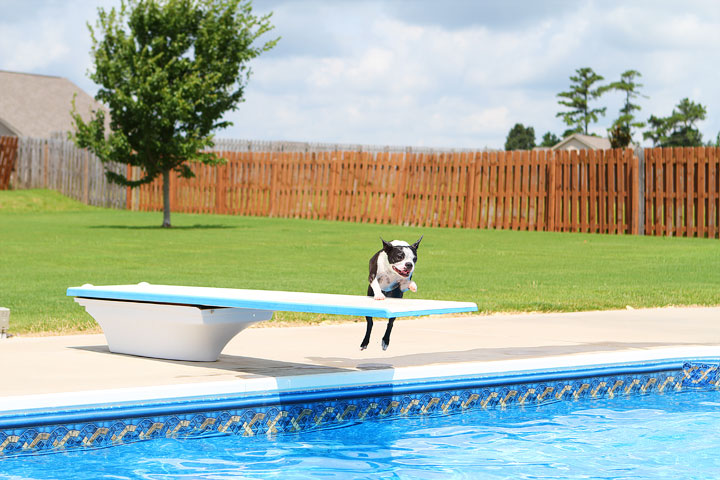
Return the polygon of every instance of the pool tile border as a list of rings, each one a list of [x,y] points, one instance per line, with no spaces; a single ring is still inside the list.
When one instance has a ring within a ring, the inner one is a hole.
[[[416,416],[454,414],[481,409],[527,408],[558,401],[578,401],[590,398],[610,398],[647,394],[665,394],[692,389],[718,389],[720,385],[720,359],[674,363],[658,362],[577,370],[569,369],[496,376],[435,378],[417,381],[273,392],[137,404],[49,410],[38,412],[20,412],[0,418],[0,457],[102,447],[159,438],[179,438],[215,434],[230,434],[246,436],[287,434],[369,420]]]

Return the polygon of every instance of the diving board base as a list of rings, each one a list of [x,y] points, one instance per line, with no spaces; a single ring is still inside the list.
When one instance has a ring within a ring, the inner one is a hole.
[[[187,305],[95,299],[76,297],[75,301],[84,307],[88,313],[96,320],[103,330],[111,352],[155,358],[190,361],[216,361],[226,344],[241,331],[250,326],[261,321],[270,320],[274,312],[269,310],[248,309],[244,308],[202,307]]]

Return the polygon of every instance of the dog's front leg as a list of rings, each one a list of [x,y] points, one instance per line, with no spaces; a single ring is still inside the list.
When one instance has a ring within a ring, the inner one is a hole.
[[[360,349],[361,351],[366,349],[369,343],[372,329],[373,325],[373,318],[368,316],[366,316],[366,320],[367,324],[365,337],[363,339],[361,343]]]
[[[373,294],[375,300],[384,300],[385,296],[382,291],[378,281],[376,277],[370,284],[370,289],[372,290]]]
[[[395,318],[389,318],[385,333],[382,339],[381,344],[383,350],[386,351],[390,343],[390,338],[394,324]],[[392,298],[403,298],[403,293],[402,288],[398,287],[388,293],[388,296]]]
[[[389,318],[385,333],[382,339],[381,344],[383,351],[387,350],[388,346],[389,346],[391,333],[392,331],[395,318]]]
[[[369,316],[366,316],[366,323],[367,321],[366,331],[365,335],[361,343],[360,349],[361,351],[366,349],[369,343],[372,330],[373,326],[373,318]],[[375,295],[371,284],[368,288],[367,295],[371,297]]]
[[[409,279],[404,279],[400,284],[400,289],[403,291],[409,290],[413,292],[417,292],[417,286],[415,282]]]

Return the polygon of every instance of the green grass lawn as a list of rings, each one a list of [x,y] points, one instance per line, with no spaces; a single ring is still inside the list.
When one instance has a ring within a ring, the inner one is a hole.
[[[408,293],[409,297],[476,302],[482,312],[531,311],[569,311],[676,305],[720,305],[720,240],[557,233],[419,228],[338,222],[209,215],[172,214],[174,229],[161,229],[162,214],[91,208],[49,191],[1,191],[0,196],[0,306],[11,308],[11,332],[16,334],[81,331],[96,328],[93,320],[65,294],[67,287],[89,283],[97,285],[147,283],[358,294],[366,294],[369,257],[381,247],[379,238],[413,241],[424,234],[415,276],[419,289],[417,294]],[[276,321],[315,321],[330,319],[321,315],[277,313]]]

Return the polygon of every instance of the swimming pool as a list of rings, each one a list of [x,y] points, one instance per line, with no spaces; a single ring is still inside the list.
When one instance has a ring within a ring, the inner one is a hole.
[[[555,366],[546,361],[543,369],[484,371],[476,365],[428,368],[406,371],[359,372],[275,379],[276,388],[268,389],[267,381],[246,384],[246,391],[218,391],[211,395],[151,398],[88,404],[88,400],[49,405],[22,403],[23,408],[0,411],[0,470],[5,476],[21,466],[38,465],[37,472],[18,470],[20,478],[42,478],[43,469],[62,469],[66,462],[71,467],[100,458],[100,464],[148,465],[147,477],[162,478],[166,471],[187,466],[210,472],[214,464],[222,473],[227,465],[261,463],[260,471],[248,475],[271,475],[271,466],[278,466],[284,479],[291,465],[305,465],[297,474],[308,475],[308,461],[330,476],[348,471],[346,463],[372,464],[392,475],[411,475],[401,468],[414,468],[415,462],[437,466],[420,476],[438,476],[447,458],[455,458],[454,446],[470,445],[480,458],[497,449],[515,451],[513,445],[493,444],[506,434],[510,438],[522,438],[529,428],[549,427],[533,434],[536,441],[564,435],[557,425],[583,425],[593,418],[602,419],[628,401],[671,400],[672,408],[630,406],[627,411],[667,411],[678,417],[693,412],[687,407],[701,405],[713,411],[720,379],[719,360],[715,358],[646,359],[629,362]],[[577,444],[555,447],[559,453],[579,448]],[[432,446],[434,438],[443,438],[439,454]],[[663,430],[662,418],[647,431]],[[495,446],[484,452],[475,447],[483,443]],[[336,473],[324,468],[340,463]],[[686,434],[692,438],[700,438],[697,431]],[[498,466],[489,460],[483,468]],[[155,458],[149,452],[166,452]],[[476,460],[456,459],[461,464]],[[565,430],[570,437],[577,428]],[[694,395],[709,395],[699,401]],[[338,459],[333,452],[343,452]],[[56,452],[60,455],[37,455]]]
[[[241,438],[232,434],[188,439],[164,439],[151,442],[137,442],[116,447],[10,459],[0,462],[0,478],[58,479],[75,477],[81,468],[84,478],[107,476],[113,478],[211,478],[216,479],[259,478],[305,479],[392,478],[629,478],[637,479],[676,478],[717,478],[720,471],[720,458],[714,450],[720,442],[720,393],[716,391],[687,391],[665,395],[644,395],[547,403],[540,406],[484,410],[478,409],[462,414],[438,415],[346,424],[342,426],[271,437]]]

